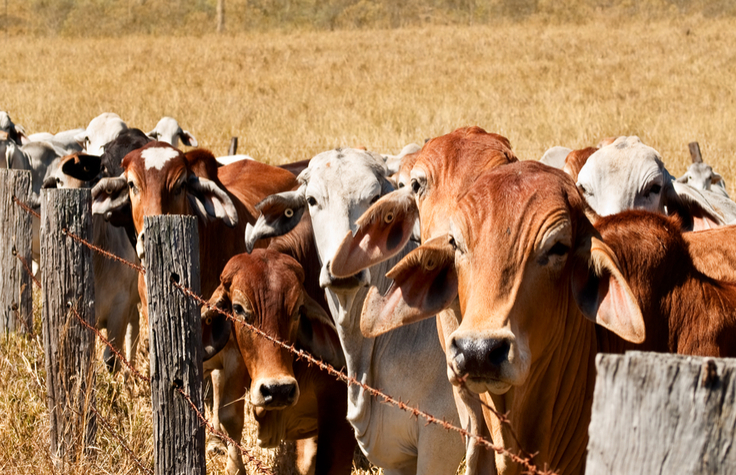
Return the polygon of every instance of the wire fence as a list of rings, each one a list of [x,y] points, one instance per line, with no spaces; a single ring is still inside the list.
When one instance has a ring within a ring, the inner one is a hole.
[[[466,393],[471,394],[506,427],[519,448],[518,454],[481,436],[472,433],[461,427],[456,426],[443,419],[438,418],[416,407],[410,406],[399,399],[367,385],[337,369],[307,352],[275,338],[232,314],[212,305],[192,290],[178,283],[172,278],[171,283],[183,293],[208,309],[217,311],[231,321],[243,327],[249,331],[292,353],[297,359],[306,361],[310,366],[314,365],[346,384],[358,386],[381,403],[396,407],[426,420],[428,424],[435,424],[447,430],[456,432],[479,445],[503,455],[522,466],[525,473],[537,475],[556,475],[554,471],[540,469],[532,461],[534,456],[523,449],[510,421],[506,415],[500,413],[466,388],[463,380],[459,381]],[[267,475],[272,473],[254,456],[244,447],[226,434],[214,427],[198,409],[189,396],[178,386],[174,387],[186,401],[207,431],[233,445],[259,473]],[[126,366],[135,377],[150,384],[150,379],[140,373],[98,330],[83,319],[74,307],[70,305],[73,314],[85,327],[94,332],[103,344],[111,350],[122,364]],[[64,233],[69,237],[112,260],[122,263],[145,275],[145,268],[121,258],[64,229]],[[129,456],[147,473],[152,473],[128,447],[123,438],[93,409],[96,415],[102,420],[103,427],[118,441]],[[15,204],[36,217],[41,216],[26,204],[14,197]],[[25,269],[33,276],[32,271],[21,257],[17,256],[23,264]],[[40,289],[41,283],[34,277],[34,281]]]

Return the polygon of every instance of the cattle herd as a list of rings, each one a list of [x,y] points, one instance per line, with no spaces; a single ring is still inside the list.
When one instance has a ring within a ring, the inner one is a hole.
[[[536,454],[532,462],[561,474],[584,473],[597,353],[637,350],[708,356],[736,356],[736,252],[736,204],[729,199],[722,177],[701,162],[681,178],[671,176],[658,152],[632,136],[611,138],[581,151],[555,146],[538,161],[519,161],[506,138],[475,127],[461,128],[391,156],[360,149],[340,148],[279,168],[240,155],[217,158],[205,149],[178,150],[179,143],[196,148],[198,141],[172,118],[163,118],[149,134],[128,127],[116,114],[102,114],[83,129],[28,135],[0,111],[0,159],[3,167],[31,170],[35,202],[42,187],[92,187],[94,242],[130,261],[145,263],[143,218],[150,215],[185,214],[198,217],[202,291],[212,307],[201,310],[205,369],[213,381],[213,424],[240,442],[247,398],[257,423],[259,445],[272,448],[284,440],[296,440],[298,473],[350,474],[355,444],[386,474],[454,474],[464,458],[467,474],[519,474],[524,469],[509,458],[373,399],[363,387],[347,386],[235,324],[213,308],[225,311],[282,341],[308,351],[359,380],[509,450]],[[101,259],[94,261],[97,322],[129,359],[135,354],[139,315],[147,313],[144,278],[121,264]],[[229,446],[227,472],[246,474],[239,450]],[[111,371],[117,367],[113,353],[104,353]],[[490,409],[506,414],[510,423],[502,423]]]

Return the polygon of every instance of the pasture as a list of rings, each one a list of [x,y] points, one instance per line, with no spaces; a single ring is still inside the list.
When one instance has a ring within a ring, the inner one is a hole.
[[[536,160],[553,144],[578,148],[597,144],[604,136],[636,135],[659,151],[672,174],[682,175],[690,161],[687,143],[699,140],[705,161],[724,176],[729,193],[736,191],[736,137],[733,132],[736,125],[736,20],[682,17],[654,22],[619,17],[611,20],[600,18],[578,26],[537,21],[466,27],[437,26],[387,30],[340,30],[328,32],[273,32],[193,37],[131,37],[86,39],[6,37],[0,50],[0,110],[5,110],[30,133],[82,127],[105,110],[117,112],[128,124],[149,131],[163,115],[172,115],[206,147],[223,156],[233,135],[240,138],[239,150],[267,163],[278,164],[304,159],[337,146],[363,146],[380,152],[397,153],[405,144],[444,134],[464,125],[476,125],[508,137],[519,158]],[[54,473],[47,444],[48,439],[41,336],[28,340],[12,337],[0,343],[0,471],[13,474]],[[145,461],[151,461],[150,391],[120,376],[110,376],[99,363],[97,391],[99,411],[114,423],[133,451]],[[136,473],[137,468],[109,434],[99,429],[97,455],[80,463],[76,473]],[[269,466],[284,456],[255,448],[256,452]],[[211,458],[207,473],[218,473],[224,466],[225,456]],[[245,447],[255,447],[252,429],[246,428]],[[140,352],[136,365],[146,370],[148,353]]]

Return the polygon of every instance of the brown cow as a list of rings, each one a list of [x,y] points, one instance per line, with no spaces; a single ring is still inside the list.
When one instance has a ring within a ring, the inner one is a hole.
[[[577,181],[578,174],[587,161],[587,159],[599,149],[596,147],[588,147],[580,150],[573,150],[566,156],[563,168],[562,169],[571,176],[574,181]]]
[[[454,385],[463,381],[511,421],[511,429],[486,412],[486,421],[494,441],[516,453],[520,448],[511,432],[512,428],[524,450],[536,454],[534,464],[550,467],[561,474],[583,473],[595,374],[594,359],[599,349],[595,322],[629,341],[641,344],[645,335],[644,321],[635,297],[624,278],[612,252],[601,239],[586,214],[589,209],[578,189],[566,173],[536,162],[520,162],[485,172],[459,201],[447,235],[430,240],[408,255],[387,275],[396,281],[385,297],[372,289],[364,305],[361,326],[368,332],[422,319],[459,296],[462,324],[449,336],[446,352],[449,376]],[[502,455],[495,455],[499,473],[519,473],[523,469]]]
[[[646,341],[641,345],[626,344],[619,339],[600,335],[604,351],[621,353],[629,349],[668,352],[700,356],[731,357],[736,356],[736,279],[727,275],[720,279],[714,278],[715,272],[697,262],[699,249],[707,248],[709,255],[718,256],[717,250],[725,245],[732,247],[735,226],[694,233],[682,233],[680,219],[642,211],[628,211],[598,219],[594,225],[616,257],[623,276],[629,284],[645,317]],[[726,260],[721,260],[717,269],[728,269],[729,256],[724,256]],[[688,245],[692,240],[697,240],[697,245]],[[730,266],[730,273],[736,270],[736,266]],[[695,247],[695,257],[689,251]],[[710,274],[704,274],[699,267]]]
[[[249,386],[249,396],[258,425],[258,441],[262,447],[275,447],[283,440],[293,440],[317,437],[317,453],[301,450],[304,445],[297,445],[299,473],[350,474],[353,454],[356,443],[350,424],[346,421],[347,405],[347,389],[345,385],[317,367],[295,359],[293,354],[275,345],[238,324],[233,324],[215,309],[202,308],[205,359],[216,353],[228,339],[234,325],[239,350],[248,369],[238,382],[231,378],[230,383],[241,388]],[[210,299],[210,304],[251,324],[272,337],[317,355],[339,368],[345,364],[334,325],[321,306],[309,297],[303,285],[304,273],[301,266],[289,256],[271,250],[255,249],[251,255],[239,254],[229,261],[222,273],[220,285]],[[238,417],[229,419],[226,427],[231,437],[240,442],[243,426],[243,397],[234,403]],[[240,453],[230,447],[227,472],[246,474]]]
[[[402,161],[402,180],[406,180],[407,167],[411,165],[409,184],[381,198],[360,218],[355,235],[348,235],[335,256],[330,271],[337,276],[349,276],[398,254],[413,235],[421,235],[422,242],[448,232],[449,220],[458,199],[472,184],[483,171],[517,161],[508,140],[500,135],[488,133],[479,127],[466,127],[428,141],[421,150]],[[482,420],[481,407],[475,399],[454,387],[456,404],[464,428],[478,435],[489,436]],[[480,473],[493,473],[493,453],[477,447],[471,440],[466,440],[466,462],[468,475]],[[438,314],[438,332],[442,348],[446,349],[446,337],[452,333],[459,324],[459,309],[456,304]],[[415,231],[418,223],[422,231]]]

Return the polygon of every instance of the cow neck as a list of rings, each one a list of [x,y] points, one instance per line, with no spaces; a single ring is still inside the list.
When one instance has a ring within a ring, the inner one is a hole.
[[[492,406],[500,413],[507,414],[517,436],[526,445],[522,448],[529,453],[537,453],[532,462],[540,468],[548,467],[560,474],[575,474],[584,472],[586,451],[595,377],[595,367],[594,363],[597,347],[595,325],[582,316],[570,295],[568,300],[564,330],[550,351],[546,351],[531,365],[529,377],[522,387],[513,387],[503,395],[484,394],[484,400],[492,402]],[[515,454],[519,449],[507,426],[500,423],[497,418],[486,410],[484,415],[491,430],[494,443],[500,443]],[[523,472],[523,468],[503,455],[497,454],[496,459],[499,474],[519,474]],[[564,318],[565,312],[558,318]]]

